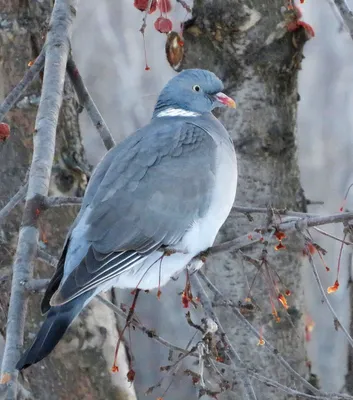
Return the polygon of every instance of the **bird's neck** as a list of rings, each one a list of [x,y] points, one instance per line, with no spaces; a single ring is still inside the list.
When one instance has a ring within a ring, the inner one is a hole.
[[[172,98],[162,93],[159,97],[155,106],[153,114],[153,118],[170,117],[195,117],[201,115],[200,113],[190,110],[186,107],[181,106],[172,100]]]
[[[187,110],[181,108],[173,107],[169,107],[161,110],[157,110],[155,109],[153,116],[153,118],[170,117],[196,117],[201,115],[200,113]]]

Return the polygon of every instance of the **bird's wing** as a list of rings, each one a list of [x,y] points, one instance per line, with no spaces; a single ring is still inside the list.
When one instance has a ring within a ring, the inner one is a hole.
[[[156,121],[135,134],[133,138],[124,142],[107,154],[110,158],[109,168],[105,167],[105,173],[97,170],[92,178],[83,203],[90,211],[86,221],[87,227],[84,239],[91,244],[84,258],[62,282],[56,294],[51,301],[52,305],[62,304],[95,287],[117,276],[163,245],[168,246],[178,243],[193,223],[204,215],[208,210],[215,181],[216,144],[206,130],[187,122],[166,124]]]

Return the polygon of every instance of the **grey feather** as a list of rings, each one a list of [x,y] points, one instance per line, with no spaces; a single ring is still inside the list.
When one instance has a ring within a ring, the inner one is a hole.
[[[172,276],[182,271],[199,252],[211,246],[234,201],[237,178],[236,158],[232,142],[224,127],[210,112],[217,107],[235,106],[234,101],[221,92],[223,84],[212,72],[201,70],[184,70],[176,76],[165,86],[158,99],[151,122],[108,152],[93,173],[86,191],[81,209],[67,236],[57,270],[49,285],[42,304],[43,313],[49,310],[47,317],[31,347],[19,362],[17,368],[22,369],[38,361],[51,352],[72,321],[85,305],[97,294],[113,286],[149,289],[165,285]],[[182,251],[166,257],[163,253],[164,246],[173,247]]]
[[[207,211],[215,179],[216,143],[206,126],[202,127],[205,121],[196,121],[197,126],[188,119],[179,118],[170,125],[156,119],[149,125],[142,129],[109,152],[109,165],[104,160],[98,167],[90,182],[83,206],[88,212],[85,222],[87,226],[83,238],[89,246],[86,255],[62,281],[58,291],[51,301],[52,305],[62,304],[103,283],[114,278],[133,266],[145,256],[161,246],[171,246],[178,243],[196,219],[202,218]],[[207,123],[211,125],[218,120],[212,118]]]
[[[189,122],[178,120],[171,126],[157,120],[146,128],[137,132],[131,140],[135,142],[134,146],[126,146],[135,151],[123,160],[124,146],[120,146],[90,205],[93,209],[87,220],[89,226],[85,236],[97,251],[104,253],[122,250],[137,250],[148,239],[153,239],[156,244],[172,244],[169,239],[173,236],[177,242],[196,218],[202,217],[208,207],[215,176],[215,158],[216,144],[207,131]],[[152,157],[157,161],[149,167],[144,167]]]

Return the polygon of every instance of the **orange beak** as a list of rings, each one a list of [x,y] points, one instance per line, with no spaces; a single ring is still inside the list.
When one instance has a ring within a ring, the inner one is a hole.
[[[219,102],[223,104],[228,107],[232,108],[236,108],[236,104],[234,100],[223,93],[221,92],[220,92],[215,95],[215,96],[218,102]]]

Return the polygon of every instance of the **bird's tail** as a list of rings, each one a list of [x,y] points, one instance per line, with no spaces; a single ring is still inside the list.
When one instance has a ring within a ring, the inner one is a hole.
[[[72,322],[88,302],[92,296],[92,291],[89,291],[67,303],[59,306],[51,307],[44,322],[31,346],[23,355],[18,362],[16,366],[18,370],[24,369],[38,362],[48,355],[54,348],[60,340]]]

